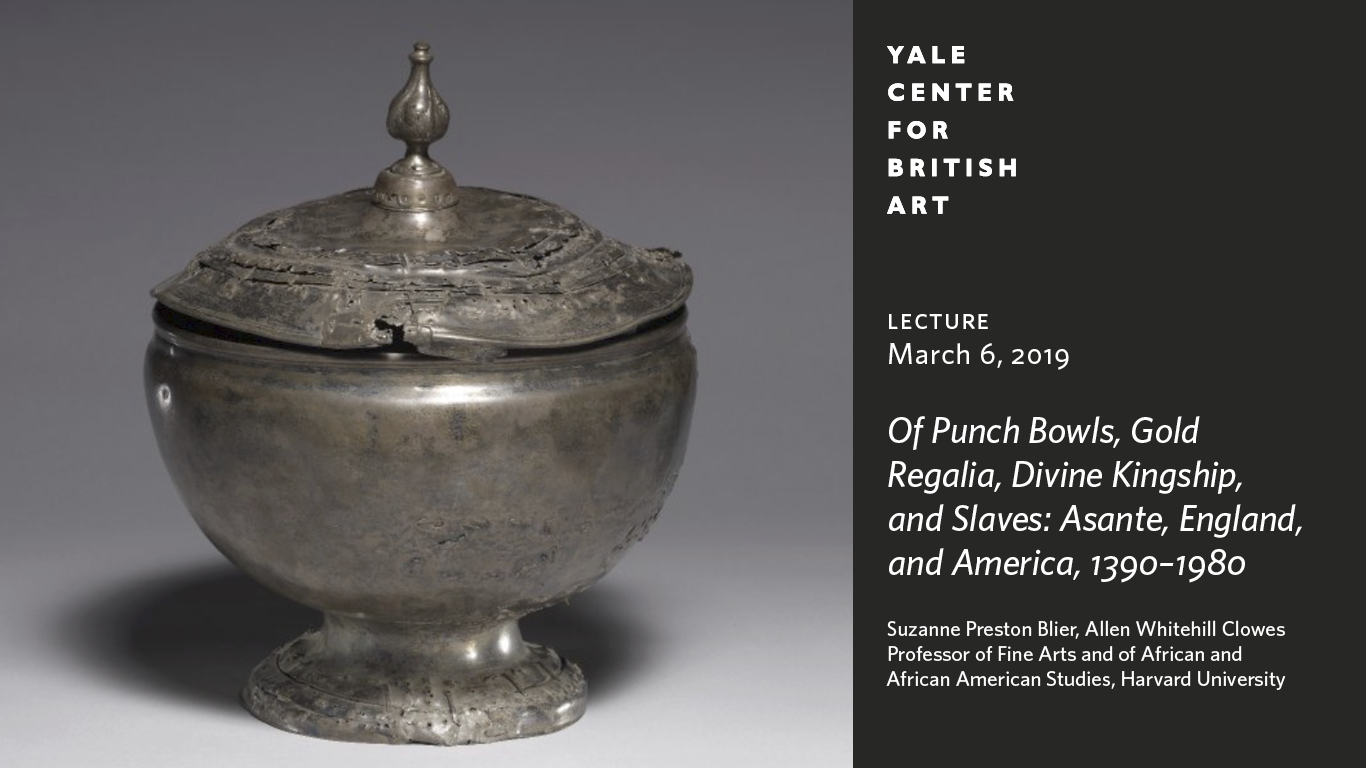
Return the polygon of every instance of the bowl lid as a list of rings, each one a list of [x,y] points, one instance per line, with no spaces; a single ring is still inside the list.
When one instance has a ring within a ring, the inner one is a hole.
[[[174,310],[208,322],[277,341],[330,349],[353,349],[410,344],[422,353],[453,358],[494,358],[511,349],[572,347],[618,336],[681,308],[689,295],[693,275],[676,251],[634,247],[609,238],[558,205],[524,195],[456,185],[450,172],[428,156],[428,146],[447,132],[449,109],[430,84],[430,47],[418,42],[409,56],[412,66],[408,82],[389,105],[388,132],[408,145],[405,156],[380,173],[375,185],[260,216],[196,256],[183,272],[153,288],[154,298]]]

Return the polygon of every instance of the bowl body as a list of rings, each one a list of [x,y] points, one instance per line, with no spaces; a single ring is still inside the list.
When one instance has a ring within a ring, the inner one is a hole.
[[[590,347],[470,362],[382,352],[328,352],[217,337],[160,307],[145,366],[146,396],[161,454],[186,506],[211,541],[243,571],[286,597],[338,617],[402,624],[437,624],[468,634],[483,633],[589,587],[650,529],[683,461],[696,382],[695,356],[682,314],[644,331]]]

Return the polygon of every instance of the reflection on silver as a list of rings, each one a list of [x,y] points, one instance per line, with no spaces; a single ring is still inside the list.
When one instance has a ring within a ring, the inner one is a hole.
[[[683,461],[696,383],[695,354],[684,323],[691,273],[675,252],[634,248],[609,239],[557,206],[521,195],[456,186],[450,173],[428,155],[429,144],[446,132],[449,111],[430,84],[430,48],[420,43],[410,57],[413,74],[388,111],[388,130],[407,145],[405,156],[381,173],[375,186],[263,216],[195,258],[186,271],[157,287],[156,333],[146,353],[146,393],[162,457],[188,508],[209,539],[240,568],[280,594],[324,612],[322,627],[285,644],[256,668],[241,695],[249,711],[272,725],[297,733],[349,741],[449,744],[484,742],[548,733],[574,722],[583,714],[587,690],[580,670],[550,649],[522,640],[517,619],[590,587],[650,530]]]

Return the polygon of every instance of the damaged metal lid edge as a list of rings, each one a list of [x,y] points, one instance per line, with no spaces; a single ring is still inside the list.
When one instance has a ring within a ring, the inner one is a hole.
[[[606,237],[564,208],[529,196],[456,184],[453,174],[429,156],[429,147],[447,132],[450,110],[430,82],[430,47],[418,42],[410,54],[410,78],[389,106],[388,133],[406,144],[405,156],[380,172],[374,187],[339,194],[260,216],[196,256],[183,272],[153,288],[153,297],[171,309],[200,320],[275,341],[326,349],[366,349],[409,343],[421,353],[448,358],[491,358],[511,350],[573,347],[610,339],[679,310],[689,297],[693,275],[676,251],[634,247]]]

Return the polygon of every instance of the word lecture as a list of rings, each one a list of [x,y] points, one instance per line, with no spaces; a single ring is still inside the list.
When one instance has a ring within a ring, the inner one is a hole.
[[[888,178],[924,179],[929,178],[1016,178],[1017,158],[958,157],[889,157],[887,163]],[[886,91],[888,101],[897,104],[988,102],[1000,104],[1014,102],[1014,88],[1011,83],[989,82],[898,82],[890,83]],[[927,53],[921,46],[887,45],[893,65],[966,65],[966,46],[930,46]],[[936,119],[887,120],[887,140],[910,140],[949,141],[948,121]],[[950,197],[942,194],[925,195],[892,195],[886,214],[944,214]]]

